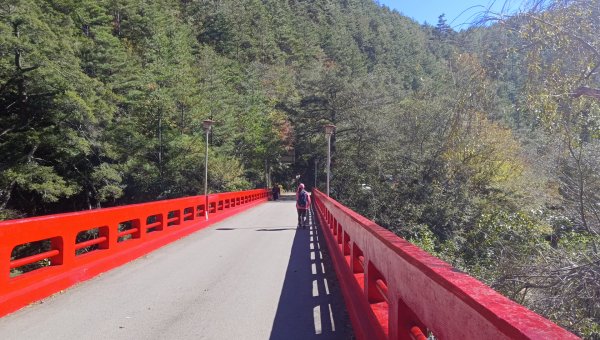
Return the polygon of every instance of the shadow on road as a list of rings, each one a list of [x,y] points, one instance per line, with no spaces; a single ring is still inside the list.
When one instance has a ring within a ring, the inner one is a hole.
[[[282,228],[272,228],[264,229],[266,228],[256,229],[256,231],[265,231],[269,232],[274,231],[282,231],[291,230],[295,230],[298,228],[294,227],[286,227]]]
[[[217,228],[213,230],[222,231],[226,231],[243,230],[264,231],[285,231],[296,230],[296,227],[295,227],[281,226],[283,227],[265,228],[257,228],[253,227],[247,228]]]
[[[321,238],[319,229],[312,222],[310,228],[297,230],[295,235],[285,278],[278,306],[271,333],[270,340],[341,339],[354,339],[343,301],[334,272],[326,252],[325,240]]]

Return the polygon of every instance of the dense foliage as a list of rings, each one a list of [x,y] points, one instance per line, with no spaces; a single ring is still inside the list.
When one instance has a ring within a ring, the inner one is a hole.
[[[233,59],[220,55],[213,49],[199,42],[198,29],[184,13],[185,7],[173,1],[5,1],[0,7],[0,73],[1,131],[0,206],[4,217],[47,213],[194,194],[201,192],[204,170],[204,147],[202,120],[211,118],[217,122],[212,139],[210,189],[216,191],[244,189],[262,182],[265,161],[284,146],[288,137],[285,116],[273,108],[258,71]]]
[[[600,230],[600,37],[600,3],[596,0],[533,1],[529,11],[506,17],[481,16],[485,25],[456,33],[441,16],[437,26],[421,25],[370,0],[5,0],[0,8],[0,219],[13,218],[197,194],[203,192],[205,144],[201,121],[210,118],[217,122],[210,140],[209,187],[213,192],[263,186],[271,180],[291,186],[296,173],[310,186],[323,184],[326,146],[322,125],[333,122],[338,128],[333,138],[332,195],[368,217],[582,336],[600,337],[600,257],[597,250]],[[280,161],[294,147],[295,163],[289,166]]]

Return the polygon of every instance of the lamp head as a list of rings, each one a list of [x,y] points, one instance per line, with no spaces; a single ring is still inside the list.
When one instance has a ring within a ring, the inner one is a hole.
[[[211,128],[214,123],[214,121],[209,119],[203,121],[203,127],[205,131],[210,131]]]
[[[335,132],[336,126],[332,124],[328,124],[324,126],[325,130],[325,133],[328,138],[330,136]]]

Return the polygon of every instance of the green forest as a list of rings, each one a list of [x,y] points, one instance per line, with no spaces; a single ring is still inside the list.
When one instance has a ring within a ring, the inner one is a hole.
[[[309,187],[324,187],[327,144],[322,126],[335,123],[337,130],[332,139],[331,196],[358,212],[480,280],[501,293],[585,338],[600,339],[600,0],[530,0],[519,13],[481,13],[461,31],[450,26],[443,14],[436,25],[421,24],[371,0],[0,0],[0,220],[97,208],[203,194],[205,141],[202,120],[215,120],[209,146],[208,185],[211,192],[240,190],[280,183],[290,190],[296,174]],[[293,151],[295,163],[282,162]]]

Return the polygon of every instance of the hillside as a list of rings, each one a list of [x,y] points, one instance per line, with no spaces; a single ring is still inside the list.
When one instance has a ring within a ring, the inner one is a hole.
[[[600,227],[600,140],[598,100],[600,53],[598,0],[539,1],[529,11],[507,18],[482,16],[482,24],[457,33],[441,19],[437,26],[423,26],[370,0],[253,0],[231,1],[193,0],[9,0],[0,4],[0,219],[5,219],[111,206],[203,193],[205,144],[202,120],[216,120],[210,140],[209,187],[212,192],[245,189],[279,182],[290,188],[297,173],[308,186],[324,186],[326,149],[323,125],[333,123],[338,127],[333,139],[332,196],[385,227],[478,278],[504,294],[587,338],[600,337],[600,279],[598,246]],[[295,164],[281,161],[293,149]]]

